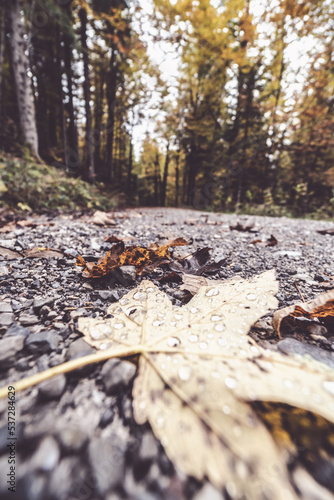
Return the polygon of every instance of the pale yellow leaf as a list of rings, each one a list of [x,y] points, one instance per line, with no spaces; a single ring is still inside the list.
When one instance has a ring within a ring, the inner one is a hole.
[[[213,282],[201,288],[188,304],[182,308],[174,307],[166,295],[147,280],[107,309],[112,318],[102,319],[79,318],[79,328],[88,343],[99,349],[110,349],[111,354],[133,348],[133,353],[141,354],[138,373],[133,390],[134,415],[139,425],[148,421],[171,459],[183,471],[200,479],[206,477],[219,488],[225,487],[232,498],[262,499],[285,500],[297,498],[290,482],[286,463],[286,453],[278,447],[267,429],[252,407],[253,401],[269,401],[297,406],[318,414],[330,421],[334,421],[334,372],[324,365],[263,350],[247,335],[251,326],[269,310],[277,307],[277,300],[274,296],[279,287],[272,270],[249,280],[236,279],[217,284]]]

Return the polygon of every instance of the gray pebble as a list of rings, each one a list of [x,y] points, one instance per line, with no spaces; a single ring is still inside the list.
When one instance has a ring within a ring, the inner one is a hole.
[[[64,374],[61,374],[54,377],[39,384],[38,387],[40,395],[46,399],[58,399],[63,393],[66,386],[66,378]]]
[[[123,266],[119,267],[120,277],[120,279],[124,278],[126,284],[134,282],[136,280],[137,274],[135,266]],[[118,276],[118,275],[114,277],[116,277],[117,280]]]
[[[145,433],[142,439],[139,450],[139,456],[140,460],[146,460],[151,461],[157,456],[158,452],[158,446],[157,442],[152,433],[146,432],[148,433]]]
[[[126,442],[121,441],[117,435],[114,435],[107,439],[99,438],[91,440],[88,448],[90,465],[96,482],[96,487],[99,494],[103,496],[109,490],[110,490],[123,482],[125,470],[125,460]]]
[[[5,312],[0,314],[0,328],[1,326],[3,327],[11,325],[14,322],[15,318],[14,314],[13,313]]]
[[[30,314],[22,313],[19,318],[20,323],[23,325],[33,325],[38,323],[39,321],[38,317],[32,314]]]
[[[57,349],[60,341],[59,337],[53,329],[48,331],[43,331],[29,336],[26,340],[26,345],[31,352],[36,353],[46,352],[50,352]]]
[[[326,364],[334,369],[334,353],[329,352],[322,349],[316,346],[304,343],[292,338],[287,338],[277,343],[277,347],[280,351],[286,354],[290,354],[309,355],[314,359],[318,361]]]
[[[36,298],[33,303],[33,307],[35,310],[39,310],[40,309],[44,306],[48,306],[54,303],[55,299],[54,297],[38,297],[40,298]]]
[[[81,338],[80,338],[71,343],[71,344],[66,355],[66,360],[71,360],[76,359],[83,356],[91,354],[96,353],[96,349],[95,349],[88,344]]]
[[[31,459],[31,464],[32,468],[43,471],[50,471],[54,469],[58,463],[60,455],[60,451],[57,443],[55,439],[51,436],[47,436],[42,440],[37,449],[35,453]]]
[[[25,337],[21,336],[14,336],[12,337],[4,338],[0,340],[0,363],[2,367],[6,367],[10,366],[15,359],[17,353],[23,349]]]
[[[26,328],[20,325],[18,325],[20,324],[16,322],[12,324],[7,331],[4,336],[4,338],[14,336],[20,336],[27,337],[29,334],[30,336],[30,331]]]
[[[86,444],[88,440],[88,437],[84,430],[78,426],[74,426],[70,424],[65,427],[63,425],[59,430],[58,434],[58,438],[62,448],[67,452],[78,452],[83,449]]]
[[[9,313],[13,312],[11,304],[6,302],[1,302],[0,305],[0,313]]]
[[[136,366],[132,363],[126,360],[122,361],[115,359],[109,359],[104,365],[101,371],[101,375],[103,379],[103,381],[107,394],[111,394],[116,392],[122,386],[127,386],[136,373]]]

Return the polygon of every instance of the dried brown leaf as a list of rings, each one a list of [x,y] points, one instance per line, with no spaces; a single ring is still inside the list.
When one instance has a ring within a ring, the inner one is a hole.
[[[135,266],[138,274],[149,273],[162,264],[170,262],[171,256],[168,247],[188,245],[188,242],[181,237],[157,248],[148,248],[136,246],[132,246],[126,247],[122,241],[114,245],[111,249],[105,256],[100,258],[97,263],[88,262],[81,256],[78,257],[76,264],[85,268],[83,274],[84,277],[91,278],[100,278],[108,275],[118,268],[127,265]]]
[[[283,322],[291,318],[299,318],[303,317],[309,319],[313,319],[317,318],[320,322],[324,323],[326,327],[333,328],[334,324],[334,290],[331,290],[306,303],[300,302],[288,307],[286,307],[275,312],[273,318],[273,325],[279,336],[281,337],[281,330],[284,326]]]

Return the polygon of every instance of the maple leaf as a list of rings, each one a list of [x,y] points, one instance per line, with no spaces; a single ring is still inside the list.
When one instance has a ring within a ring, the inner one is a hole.
[[[138,424],[149,422],[171,460],[186,473],[200,479],[206,477],[219,488],[225,487],[230,497],[254,500],[270,498],[274,500],[294,500],[298,498],[290,482],[287,464],[290,448],[283,449],[279,439],[287,433],[274,423],[281,422],[277,407],[283,406],[291,419],[294,432],[300,428],[306,430],[305,420],[311,421],[313,437],[315,423],[332,436],[334,416],[334,371],[326,365],[307,358],[288,356],[262,349],[247,334],[251,326],[270,309],[278,306],[274,295],[279,289],[272,270],[248,280],[235,279],[222,283],[203,286],[187,305],[180,308],[173,306],[168,297],[149,281],[144,281],[115,304],[109,306],[107,319],[79,318],[78,327],[87,342],[98,350],[96,354],[73,360],[15,383],[16,390],[21,390],[58,374],[68,372],[85,365],[116,357],[139,357],[139,367],[133,390],[134,415]],[[0,389],[0,397],[7,397],[7,386]],[[315,418],[310,419],[311,411]]]
[[[134,416],[139,425],[149,421],[155,435],[159,438],[171,460],[186,473],[202,479],[206,476],[219,488],[224,486],[236,495],[247,494],[248,499],[270,498],[283,500],[297,498],[290,484],[287,469],[284,464],[283,456],[266,427],[251,406],[253,401],[265,401],[283,403],[317,413],[330,421],[334,421],[334,372],[317,363],[301,361],[261,349],[247,335],[251,326],[270,309],[278,306],[274,294],[279,290],[272,270],[248,281],[240,279],[202,287],[189,303],[181,308],[173,307],[168,297],[149,281],[143,281],[140,286],[109,307],[108,314],[114,317],[106,319],[79,318],[78,327],[89,344],[105,352],[140,354],[138,375],[134,383],[133,396]],[[308,394],[317,394],[318,398],[310,398]]]
[[[111,249],[105,256],[100,258],[97,263],[87,262],[80,254],[77,259],[76,265],[84,268],[83,276],[87,278],[100,278],[108,275],[118,268],[125,265],[132,265],[136,267],[138,274],[148,273],[164,263],[170,262],[171,256],[169,249],[171,247],[188,245],[189,244],[184,238],[179,238],[168,242],[164,245],[156,248],[155,247],[149,248],[134,246],[125,247],[123,240],[114,245]]]

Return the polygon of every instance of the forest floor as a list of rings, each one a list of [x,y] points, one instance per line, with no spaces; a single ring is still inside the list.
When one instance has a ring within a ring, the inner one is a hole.
[[[208,277],[222,279],[238,276],[246,278],[274,268],[280,284],[278,297],[280,307],[300,301],[300,294],[308,300],[334,287],[334,222],[205,213],[181,209],[141,208],[115,211],[108,220],[83,216],[40,216],[1,227],[0,240],[0,386],[15,385],[15,381],[75,358],[95,352],[93,348],[86,344],[77,328],[77,318],[81,316],[104,316],[110,303],[115,302],[142,280],[132,268],[123,269],[122,279],[109,278],[90,280],[82,276],[82,268],[74,265],[79,254],[91,260],[101,257],[112,246],[104,240],[113,235],[129,245],[149,246],[153,243],[162,243],[182,236],[191,244],[173,250],[174,256],[190,254],[201,248],[209,247],[212,262],[222,262]],[[4,471],[8,469],[7,426],[7,400],[0,400],[0,495],[2,499],[11,498],[30,500],[61,500],[70,499],[115,500],[119,498],[135,500],[222,500],[229,497],[206,482],[202,483],[181,473],[174,468],[148,425],[138,426],[133,419],[131,392],[135,367],[127,361],[121,361],[115,370],[107,369],[114,364],[112,360],[59,376],[16,395],[16,416],[18,465],[17,470],[17,494],[8,493]],[[270,315],[252,328],[251,335],[263,345],[277,348],[285,352],[304,352],[334,367],[334,335],[314,330],[302,338],[297,333],[279,342],[272,327]],[[291,467],[291,481],[296,485],[303,500],[334,500],[334,462],[329,461],[306,469],[300,456]],[[177,280],[161,280],[166,271],[159,267],[147,277],[165,291],[175,305],[182,305],[185,297]],[[38,250],[28,253],[33,248],[49,248],[56,252]],[[102,465],[106,463],[113,464],[105,474]],[[320,234],[319,230],[328,230],[328,234]]]

